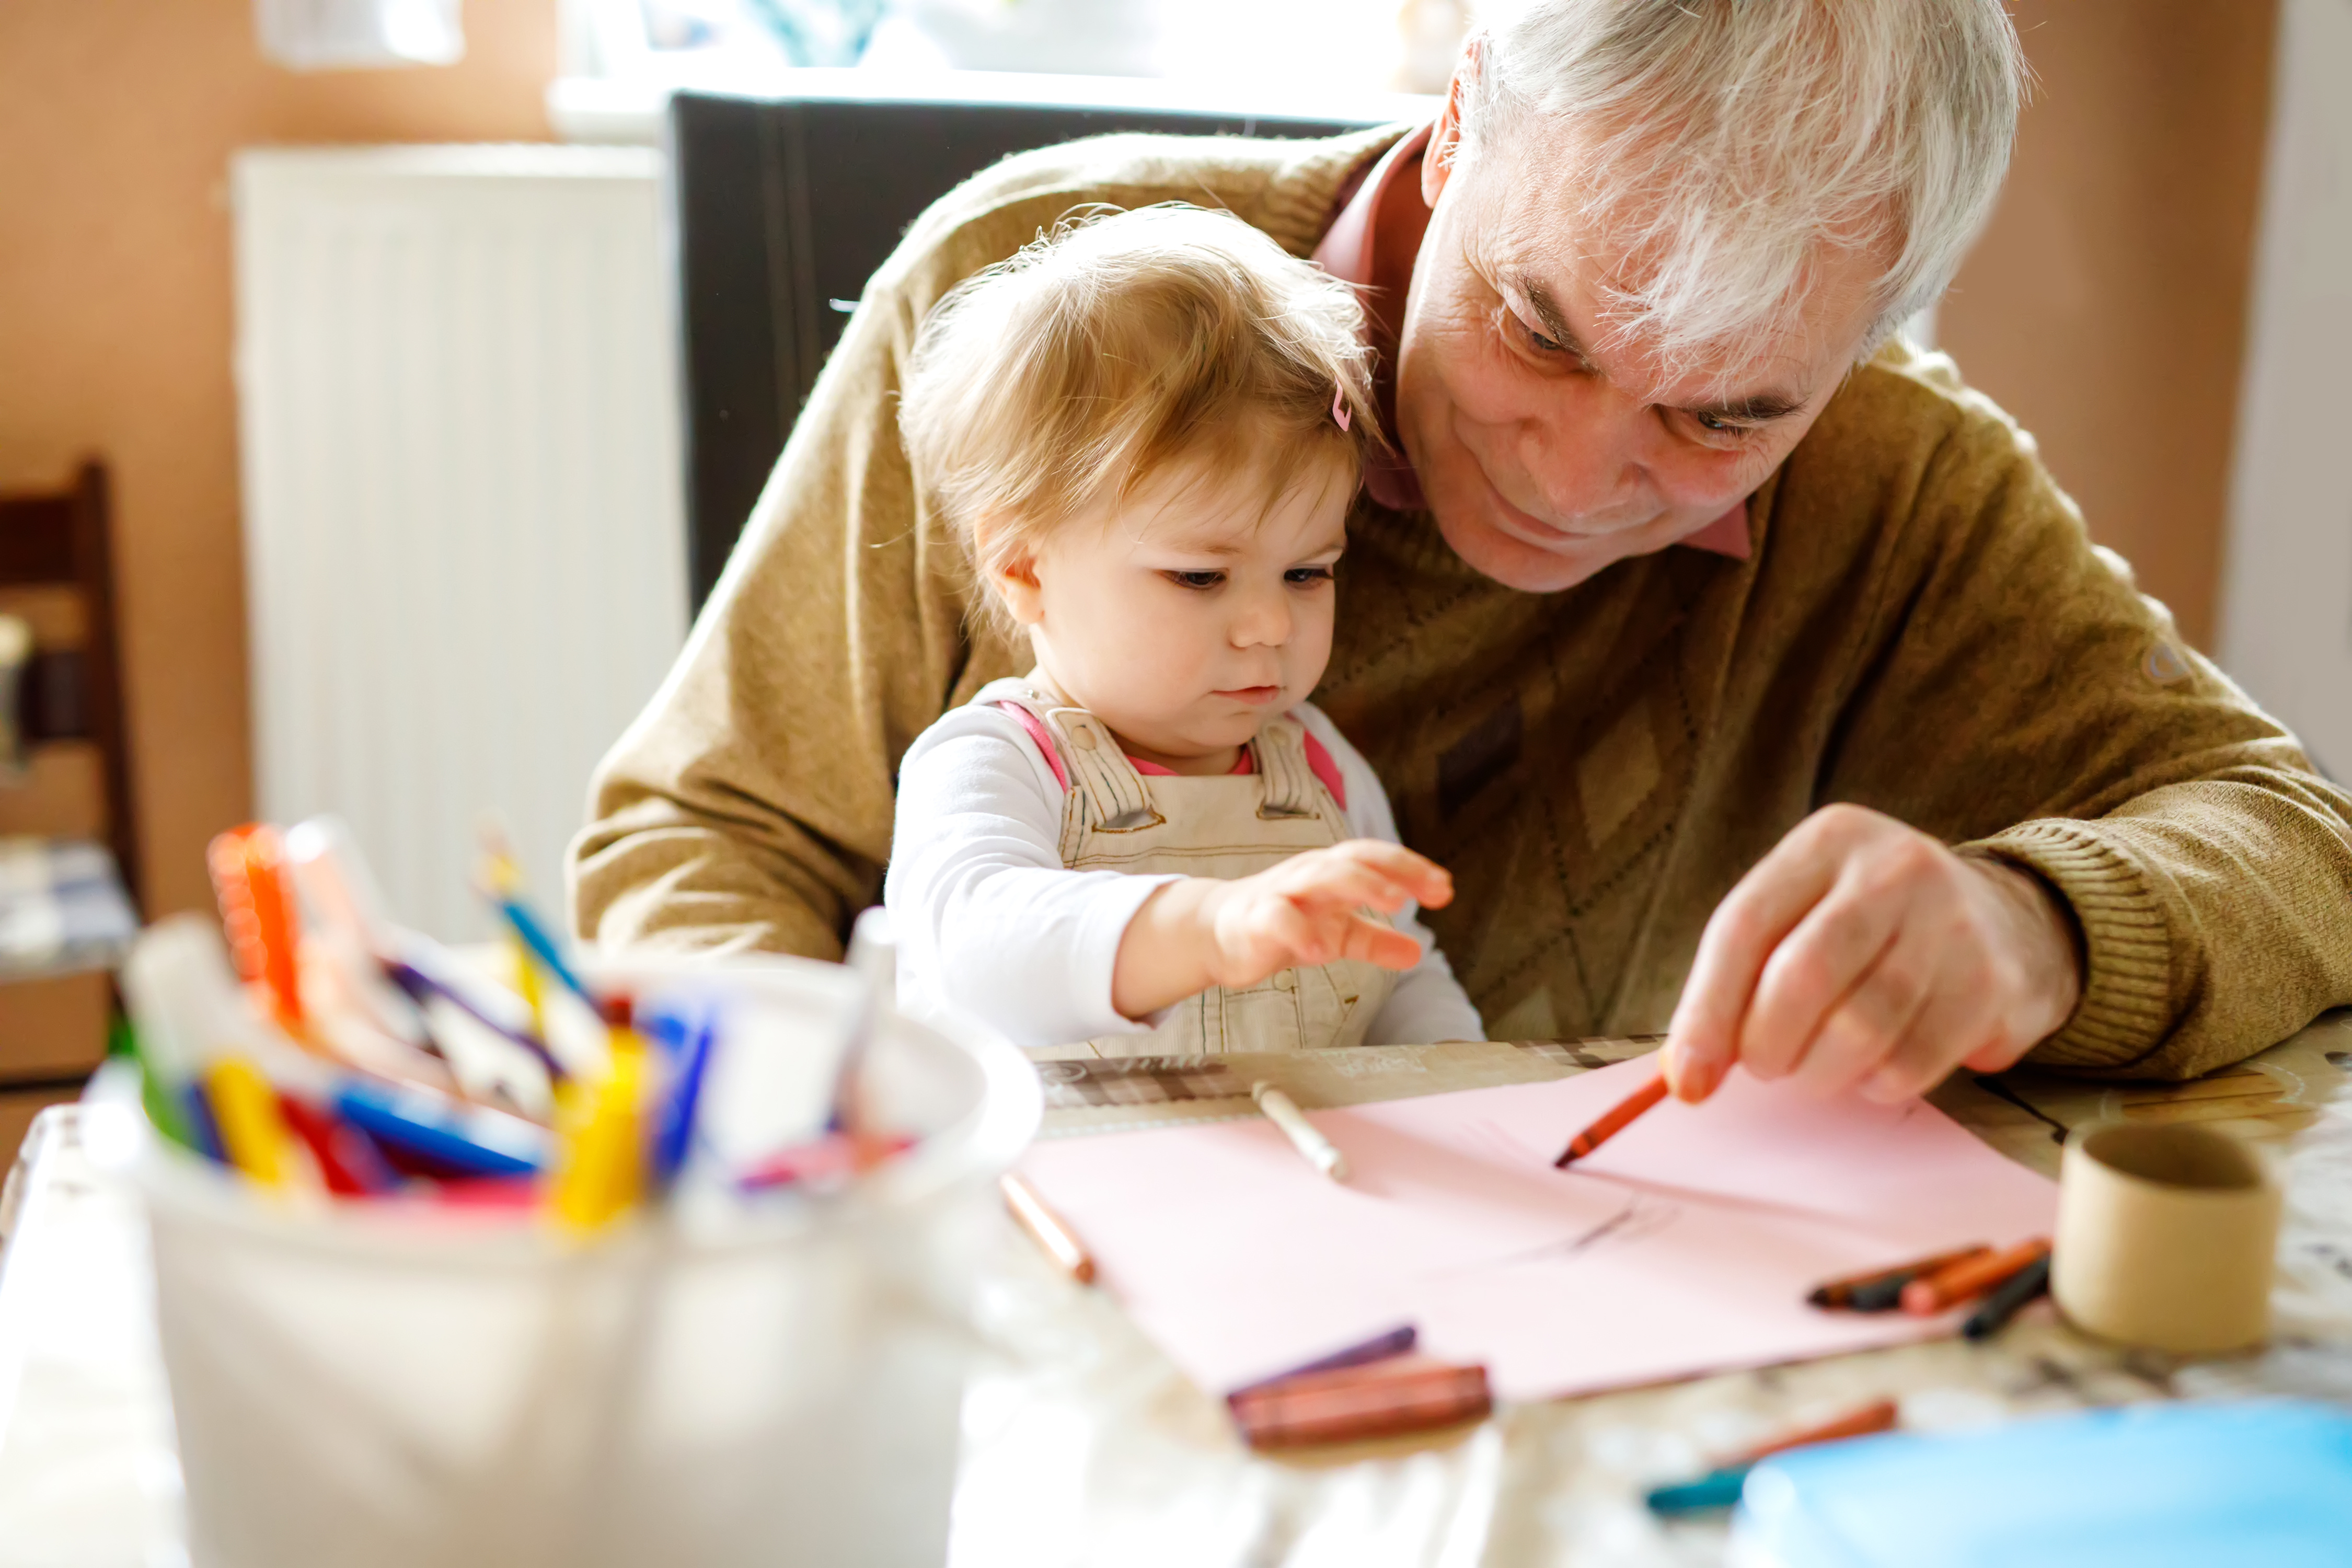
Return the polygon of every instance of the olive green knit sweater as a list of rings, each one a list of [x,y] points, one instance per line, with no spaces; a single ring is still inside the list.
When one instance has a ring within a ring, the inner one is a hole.
[[[2095,548],[2025,436],[1939,359],[1895,347],[1859,369],[1750,507],[1750,560],[1677,548],[1620,563],[1566,593],[1525,595],[1483,578],[1450,552],[1429,517],[1359,501],[1342,574],[1336,652],[1317,699],[1382,773],[1404,838],[1453,869],[1459,895],[1432,923],[1496,1037],[1549,1037],[1662,1028],[1714,905],[1793,823],[1824,803],[1853,801],[2039,874],[2074,910],[2087,957],[2082,1004],[2037,1061],[2137,1076],[2183,1076],[2245,1057],[2352,995],[2352,798],[2316,774],[2290,736],[2184,645],[2118,559]],[[955,547],[913,483],[895,425],[895,389],[919,321],[942,292],[1083,205],[1184,201],[1229,208],[1302,257],[1316,246],[1346,180],[1399,134],[1396,129],[1318,142],[1110,137],[1012,159],[940,200],[870,283],[672,678],[598,772],[592,825],[574,846],[574,921],[604,943],[769,949],[833,955],[853,913],[875,899],[889,847],[895,762],[940,711],[1029,661],[1000,640],[967,632]]]

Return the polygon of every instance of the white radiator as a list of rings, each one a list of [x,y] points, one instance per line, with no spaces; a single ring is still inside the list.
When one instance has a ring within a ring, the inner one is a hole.
[[[448,147],[246,152],[234,164],[239,384],[256,783],[261,816],[282,822],[329,810],[348,819],[402,919],[450,941],[488,932],[470,890],[479,822],[492,816],[509,827],[538,901],[556,912],[563,845],[582,823],[591,767],[653,693],[685,637],[687,593],[675,363],[659,219],[658,153],[625,148]]]

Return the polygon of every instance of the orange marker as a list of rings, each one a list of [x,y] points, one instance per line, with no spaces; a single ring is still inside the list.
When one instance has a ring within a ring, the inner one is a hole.
[[[1066,1224],[1047,1207],[1027,1181],[1009,1172],[1001,1177],[1001,1189],[1013,1216],[1058,1267],[1078,1283],[1091,1283],[1096,1274],[1095,1262]]]
[[[1724,1461],[1725,1467],[1750,1465],[1770,1456],[1794,1448],[1891,1430],[1896,1425],[1900,1412],[1896,1401],[1882,1399],[1834,1419],[1791,1432],[1750,1448],[1736,1458]]]
[[[1664,1076],[1656,1078],[1577,1134],[1555,1163],[1555,1167],[1564,1169],[1579,1158],[1589,1155],[1626,1126],[1665,1099],[1670,1089]]]
[[[1996,1286],[2048,1254],[2052,1244],[2045,1238],[2035,1238],[2000,1251],[1957,1262],[1904,1286],[1901,1300],[1902,1310],[1914,1315],[1932,1315]]]
[[[299,1037],[304,1016],[299,991],[296,945],[299,934],[282,844],[276,827],[255,823],[223,833],[209,843],[207,859],[234,963],[242,980],[266,987],[274,1017],[280,1026]]]

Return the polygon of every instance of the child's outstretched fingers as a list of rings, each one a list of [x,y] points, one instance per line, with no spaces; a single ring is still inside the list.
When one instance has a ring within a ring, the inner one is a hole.
[[[1453,886],[1450,873],[1429,858],[1400,845],[1374,839],[1347,840],[1322,853],[1348,858],[1368,868],[1405,897],[1429,907],[1443,907],[1452,900]],[[1393,904],[1375,907],[1396,908]]]
[[[1352,908],[1366,906],[1392,913],[1410,900],[1438,908],[1452,900],[1452,879],[1443,868],[1414,852],[1380,840],[1351,840],[1295,857],[1271,873],[1292,897]]]
[[[1351,914],[1345,945],[1347,957],[1370,962],[1387,969],[1402,972],[1412,969],[1423,957],[1419,943],[1410,936],[1387,925]]]

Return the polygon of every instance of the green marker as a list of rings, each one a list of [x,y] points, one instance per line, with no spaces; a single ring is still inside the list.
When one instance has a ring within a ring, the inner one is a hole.
[[[1654,1488],[1646,1492],[1645,1500],[1651,1511],[1663,1517],[1675,1517],[1693,1513],[1730,1509],[1738,1502],[1746,1478],[1754,1466],[1744,1463],[1718,1468],[1696,1479]]]

